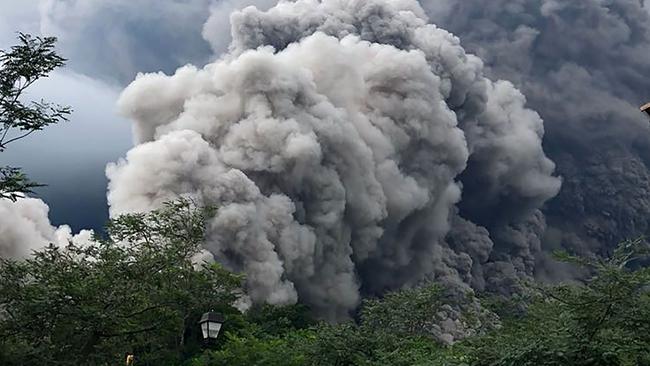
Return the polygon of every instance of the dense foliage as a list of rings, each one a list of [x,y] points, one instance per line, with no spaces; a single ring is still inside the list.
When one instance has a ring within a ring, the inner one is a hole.
[[[136,365],[176,365],[207,366],[230,365],[474,365],[478,366],[539,365],[650,365],[650,270],[642,265],[649,247],[642,239],[625,243],[608,259],[586,259],[560,254],[558,258],[589,269],[593,276],[586,282],[543,287],[531,286],[525,297],[485,302],[484,308],[492,306],[494,312],[475,312],[477,299],[470,294],[462,298],[447,296],[446,290],[432,283],[387,294],[383,299],[365,299],[355,320],[337,324],[327,324],[314,319],[307,308],[301,305],[281,307],[255,305],[242,314],[232,306],[243,294],[242,279],[214,264],[196,264],[205,222],[215,211],[210,208],[197,208],[189,201],[181,200],[147,214],[131,214],[112,220],[107,227],[108,237],[71,244],[65,248],[47,247],[23,261],[0,259],[0,365],[113,365],[123,361],[127,352],[136,354]],[[466,338],[451,345],[445,344],[434,330],[440,312],[451,308],[460,309],[470,332]],[[203,344],[196,323],[202,312],[211,309],[222,312],[227,317],[220,338],[214,344]],[[498,312],[500,321],[491,323]]]
[[[200,347],[196,323],[203,312],[212,309],[228,312],[235,312],[231,305],[238,295],[241,279],[215,264],[197,265],[193,259],[200,249],[199,244],[203,239],[204,220],[211,213],[209,209],[194,210],[188,201],[167,204],[164,209],[147,214],[126,215],[110,222],[107,228],[108,237],[60,248],[51,245],[24,261],[0,259],[0,365],[112,365],[127,352],[135,352],[142,364],[177,365],[184,355]]]
[[[193,366],[222,365],[452,365],[476,366],[579,365],[587,366],[650,365],[650,270],[636,263],[648,254],[648,245],[644,240],[622,243],[610,259],[585,259],[559,253],[558,258],[587,268],[594,275],[583,284],[566,284],[544,287],[532,286],[526,296],[495,302],[502,321],[501,326],[479,332],[451,346],[444,346],[434,340],[422,326],[443,306],[442,291],[434,285],[388,294],[384,299],[366,301],[360,311],[362,315],[360,322],[335,325],[321,325],[300,330],[289,329],[283,334],[254,333],[244,337],[227,334],[220,350],[209,352],[193,361]]]
[[[650,268],[640,266],[639,260],[646,258],[649,252],[647,243],[641,239],[622,243],[609,260],[580,258],[561,253],[558,258],[588,268],[593,275],[584,285],[566,284],[540,289],[529,303],[524,316],[506,318],[503,328],[485,337],[465,341],[475,365],[617,365],[650,365]]]
[[[58,55],[54,49],[56,38],[52,37],[33,37],[29,35],[20,33],[18,37],[19,44],[6,51],[0,49],[0,152],[6,150],[8,145],[48,126],[67,120],[71,111],[70,107],[58,105],[44,101],[32,101],[27,103],[22,100],[26,90],[38,80],[46,77],[55,69],[64,65],[65,59]],[[40,185],[28,179],[21,169],[16,167],[5,166],[0,168],[0,198],[15,200],[27,193],[32,193],[32,189]]]

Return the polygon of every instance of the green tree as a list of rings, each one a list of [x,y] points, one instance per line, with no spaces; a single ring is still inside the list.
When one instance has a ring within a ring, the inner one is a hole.
[[[302,304],[298,304],[286,306],[276,306],[265,304],[263,305],[255,305],[246,312],[245,320],[251,324],[255,325],[255,334],[261,337],[267,336],[271,337],[280,336],[295,331],[308,328],[317,324],[316,320],[312,316],[308,307]]]
[[[361,318],[364,326],[377,331],[388,329],[392,332],[402,335],[420,335],[424,336],[431,335],[431,329],[436,320],[436,315],[444,304],[443,288],[433,284],[425,286],[400,290],[386,294],[383,299],[365,299],[361,311]]]
[[[38,80],[46,77],[55,69],[64,65],[65,59],[58,55],[54,49],[56,38],[52,37],[34,37],[21,33],[18,36],[19,45],[11,47],[8,51],[0,50],[0,152],[4,152],[10,144],[46,127],[67,120],[72,108],[47,102],[43,100],[38,101],[24,102],[22,98],[26,90]],[[28,179],[21,169],[16,167],[5,166],[0,168],[0,199],[8,199],[15,200],[28,193],[32,193],[32,189],[41,185]]]
[[[208,351],[191,361],[188,365],[195,366],[209,365],[214,366],[253,366],[257,365],[272,366],[292,366],[305,365],[307,356],[305,352],[313,338],[314,331],[310,328],[317,324],[306,306],[299,304],[286,306],[255,305],[244,314],[229,319],[229,329],[225,329],[217,345],[216,350]]]
[[[205,221],[215,210],[207,208],[196,208],[189,201],[181,200],[152,213],[124,215],[110,222],[107,228],[108,236],[83,245],[70,245],[64,248],[49,246],[23,261],[0,259],[0,365],[116,365],[126,352],[134,352],[138,365],[179,365],[183,358],[199,350],[198,319],[203,312],[212,309],[228,314],[238,313],[231,305],[239,296],[242,279],[213,264],[196,265],[192,258],[200,251]]]
[[[191,366],[252,365],[283,365],[398,366],[403,365],[440,366],[615,366],[650,365],[650,269],[642,266],[649,249],[644,240],[624,242],[609,259],[588,259],[562,254],[557,255],[561,259],[586,267],[593,275],[587,282],[550,286],[532,286],[529,293],[501,303],[498,310],[517,310],[510,313],[502,311],[502,326],[488,326],[494,320],[490,312],[475,313],[472,298],[447,297],[443,288],[434,284],[388,293],[383,298],[365,300],[360,309],[358,320],[333,325],[322,323],[315,325],[287,321],[285,314],[292,314],[291,310],[278,310],[261,315],[245,315],[241,329],[248,330],[234,334],[227,334],[219,350],[206,353],[192,362]],[[472,319],[487,327],[450,347],[439,344],[430,332],[437,314],[449,302],[461,310],[470,324]]]
[[[256,337],[258,336],[228,333],[224,334],[225,344],[221,349],[215,351],[207,352],[191,361],[189,366],[294,366],[309,365],[305,351],[312,336],[313,332],[306,330],[300,331],[293,331],[280,337],[272,336]]]
[[[356,322],[350,321],[337,324],[315,323],[306,316],[306,310],[303,306],[253,308],[245,317],[247,332],[226,335],[220,350],[209,352],[193,361],[192,366],[297,365],[327,366],[348,365],[363,366],[376,365],[395,366],[426,365],[442,365],[445,350],[429,330],[435,321],[436,315],[446,303],[445,291],[434,284],[427,284],[421,287],[402,290],[387,294],[384,298],[365,300],[360,309],[360,320]]]
[[[648,256],[648,245],[643,239],[622,243],[609,259],[581,258],[558,252],[558,259],[577,264],[590,270],[594,275],[583,284],[566,284],[540,288],[523,316],[504,319],[503,327],[487,336],[467,340],[460,348],[467,347],[466,351],[472,355],[474,365],[498,366],[515,365],[527,366],[540,365],[575,365],[579,366],[650,365],[650,268],[641,266],[638,261]]]

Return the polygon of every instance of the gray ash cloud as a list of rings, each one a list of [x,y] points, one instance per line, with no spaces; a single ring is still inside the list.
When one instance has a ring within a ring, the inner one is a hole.
[[[549,227],[544,244],[548,249],[561,247],[586,255],[606,255],[619,241],[648,233],[650,209],[648,122],[638,110],[638,106],[650,99],[650,19],[647,1],[631,0],[599,1],[541,0],[491,1],[422,0],[422,5],[435,22],[458,35],[466,48],[480,56],[486,63],[486,75],[511,80],[527,96],[529,104],[544,118],[546,132],[544,143],[545,152],[557,163],[557,170],[564,180],[563,188],[555,199],[551,200],[544,211]]]
[[[284,2],[267,11],[273,0],[188,1],[165,4],[112,0],[94,2],[42,0],[40,30],[58,35],[73,70],[124,84],[137,72],[161,69],[168,73],[188,61],[199,65],[221,57],[207,66],[185,66],[172,75],[145,74],[123,92],[119,108],[133,121],[136,145],[124,160],[108,167],[111,214],[152,209],[181,193],[223,208],[210,225],[207,247],[219,261],[248,275],[248,288],[253,300],[280,304],[303,300],[329,319],[344,318],[362,297],[432,279],[466,289],[486,290],[507,294],[518,289],[517,279],[534,276],[550,280],[575,276],[574,270],[549,260],[550,249],[565,248],[585,255],[606,254],[620,240],[648,232],[650,212],[648,124],[636,107],[650,97],[649,16],[647,0],[534,0],[308,1]],[[47,207],[29,201],[20,206],[6,203],[0,229],[10,232],[0,246],[3,256],[25,256],[30,248],[70,236],[47,223]],[[257,5],[232,14],[232,34],[225,31],[231,11],[249,4]],[[143,9],[158,5],[158,16],[153,17]]]
[[[561,181],[554,173],[555,166],[542,149],[544,126],[540,116],[526,106],[526,97],[509,82],[488,78],[481,58],[465,51],[456,36],[430,23],[417,1],[312,1],[283,2],[265,12],[251,6],[231,15],[232,41],[227,54],[202,68],[185,66],[169,77],[161,73],[140,75],[122,94],[119,105],[123,113],[134,121],[136,146],[121,160],[107,168],[111,214],[154,209],[163,202],[183,194],[221,208],[209,224],[206,248],[224,265],[247,274],[247,290],[253,301],[280,304],[304,301],[327,319],[345,318],[364,296],[433,279],[463,289],[512,291],[519,276],[532,276],[546,222],[539,208],[560,190]],[[212,40],[207,25],[202,35],[213,44],[220,44],[221,34]]]

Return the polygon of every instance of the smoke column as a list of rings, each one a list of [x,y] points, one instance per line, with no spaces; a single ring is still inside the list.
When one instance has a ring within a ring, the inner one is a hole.
[[[544,241],[545,249],[564,248],[582,255],[607,255],[618,242],[650,233],[650,131],[647,119],[637,108],[650,99],[650,2],[637,0],[497,0],[488,2],[479,0],[421,0],[422,5],[435,22],[459,35],[464,45],[485,60],[487,76],[510,80],[525,93],[529,102],[543,117],[547,131],[544,141],[545,150],[557,165],[558,174],[564,178],[562,190],[556,198],[550,201],[544,211],[549,226]],[[464,210],[463,214],[477,221],[487,220],[480,212]],[[556,266],[545,272],[545,266],[537,267],[553,278]]]
[[[227,54],[202,68],[184,66],[170,76],[160,73],[141,75],[123,91],[119,103],[121,111],[133,121],[136,145],[122,160],[108,166],[110,215],[150,210],[182,194],[220,208],[208,225],[207,248],[221,264],[247,275],[247,291],[253,301],[284,305],[301,300],[327,319],[345,318],[358,304],[362,296],[433,280],[466,289],[511,291],[519,277],[532,275],[546,221],[539,208],[559,191],[561,182],[554,174],[555,165],[542,151],[543,125],[540,115],[526,107],[526,97],[507,81],[487,79],[481,59],[463,50],[457,37],[431,24],[418,2],[406,0],[384,1],[301,0],[281,3],[264,12],[252,6],[231,14],[232,40]],[[209,41],[209,26],[203,32]]]
[[[73,236],[70,226],[64,225],[57,227],[52,226],[48,218],[49,207],[40,199],[28,198],[22,198],[15,202],[5,199],[0,199],[0,258],[26,258],[35,250],[41,249],[49,244],[64,246],[71,242],[75,244],[81,245],[91,239],[93,232],[85,229]]]

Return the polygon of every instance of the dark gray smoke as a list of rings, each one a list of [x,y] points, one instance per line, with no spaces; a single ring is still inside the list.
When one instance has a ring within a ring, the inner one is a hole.
[[[110,214],[149,210],[178,195],[188,195],[221,208],[209,225],[206,247],[221,263],[247,274],[247,290],[253,301],[280,304],[303,300],[328,319],[342,318],[357,306],[362,294],[374,294],[432,279],[462,287],[512,289],[518,276],[532,275],[546,223],[539,208],[559,191],[561,180],[554,176],[554,164],[542,151],[543,123],[538,114],[526,107],[526,99],[510,82],[487,79],[481,59],[464,51],[457,37],[429,23],[424,11],[415,0],[383,1],[304,0],[281,3],[265,12],[252,7],[233,13],[231,50],[218,61],[201,69],[186,65],[170,77],[161,73],[141,75],[121,94],[120,109],[134,121],[136,145],[124,159],[108,167]]]
[[[546,133],[544,141],[545,150],[556,163],[558,172],[564,179],[563,189],[544,211],[549,225],[544,245],[549,248],[564,247],[582,254],[606,254],[620,240],[648,233],[650,213],[649,131],[647,119],[639,113],[638,106],[650,99],[650,19],[647,1],[633,0],[500,0],[487,2],[479,0],[421,0],[422,4],[434,21],[459,36],[464,46],[481,57],[486,62],[486,73],[492,77],[510,80],[523,91],[532,107],[539,112],[545,121]],[[477,222],[491,222],[491,216],[461,202],[463,215]]]

